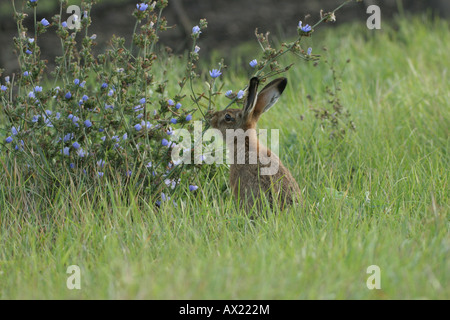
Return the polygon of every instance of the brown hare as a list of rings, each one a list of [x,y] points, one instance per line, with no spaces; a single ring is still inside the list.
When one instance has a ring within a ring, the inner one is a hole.
[[[281,208],[301,200],[301,193],[300,188],[288,169],[282,164],[279,158],[266,147],[259,142],[256,127],[259,117],[276,103],[286,86],[287,78],[278,78],[268,84],[258,93],[259,78],[253,77],[249,82],[247,98],[242,109],[228,109],[210,113],[210,123],[213,128],[220,130],[230,154],[230,184],[234,194],[241,208],[251,209],[254,205],[261,211],[262,199],[262,193],[272,207],[276,203]]]

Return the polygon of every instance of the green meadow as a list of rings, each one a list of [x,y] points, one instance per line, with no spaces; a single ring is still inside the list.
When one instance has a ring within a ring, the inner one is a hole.
[[[177,208],[169,203],[157,209],[152,201],[115,180],[105,185],[74,184],[41,186],[38,179],[26,180],[19,170],[14,169],[12,153],[6,152],[3,131],[7,131],[5,115],[0,112],[0,169],[0,299],[450,299],[449,175],[450,81],[449,58],[450,30],[448,21],[431,20],[424,16],[383,22],[381,30],[368,30],[364,24],[337,24],[331,28],[318,29],[307,43],[321,58],[317,66],[291,55],[283,57],[282,63],[296,63],[286,74],[288,86],[276,105],[260,118],[259,128],[280,130],[279,156],[300,184],[305,204],[282,211],[276,209],[254,219],[237,209],[228,184],[228,167],[222,164],[198,181],[198,189],[195,193],[179,187],[173,197],[179,199]],[[339,101],[349,112],[356,130],[347,130],[341,139],[330,139],[330,128],[314,115],[313,109],[328,107],[326,87],[334,88],[333,76],[324,60],[336,67]],[[245,87],[249,76],[248,61],[259,56],[260,49],[256,41],[251,41],[224,59],[228,67],[223,73],[224,90]],[[81,289],[69,290],[67,268],[72,265],[79,266]],[[370,290],[367,285],[368,266],[379,266],[380,289]],[[175,85],[185,68],[175,57],[168,62]],[[224,106],[230,101],[220,96],[215,102]]]

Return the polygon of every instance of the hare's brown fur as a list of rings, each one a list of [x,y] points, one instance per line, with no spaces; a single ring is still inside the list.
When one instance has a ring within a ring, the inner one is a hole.
[[[229,109],[216,112],[211,115],[211,126],[221,131],[225,140],[227,129],[242,129],[246,136],[239,136],[244,143],[238,143],[238,135],[231,141],[227,141],[227,146],[230,150],[234,150],[234,158],[230,167],[230,182],[233,192],[241,207],[251,208],[255,205],[261,209],[261,193],[263,193],[270,204],[276,203],[282,208],[295,202],[301,198],[300,188],[288,169],[284,166],[279,158],[266,147],[259,143],[256,131],[256,124],[261,114],[269,109],[277,100],[283,91],[288,81],[284,78],[275,79],[257,94],[258,78],[252,78],[249,85],[247,101],[242,109]],[[275,166],[279,169],[271,175],[261,175],[261,169]],[[239,164],[237,157],[241,148],[241,152],[245,155],[245,164]],[[257,161],[251,164],[249,160],[252,153],[256,153]],[[270,157],[270,163],[267,162]]]

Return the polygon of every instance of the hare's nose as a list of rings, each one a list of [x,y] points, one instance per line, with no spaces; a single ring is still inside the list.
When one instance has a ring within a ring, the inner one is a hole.
[[[217,125],[217,118],[212,112],[211,114],[207,114],[206,116],[206,120],[209,125],[213,127],[216,127]]]
[[[205,116],[205,120],[209,123],[211,123],[211,122],[214,117],[214,112],[210,110],[210,111],[207,112]]]

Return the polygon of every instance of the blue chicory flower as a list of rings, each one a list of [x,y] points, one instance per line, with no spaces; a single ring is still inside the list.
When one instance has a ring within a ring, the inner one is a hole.
[[[101,158],[98,162],[97,160],[97,166],[101,167],[102,169],[104,167],[105,163],[106,162],[102,159]]]
[[[255,68],[257,65],[257,60],[256,59],[252,59],[254,60],[250,61],[249,65],[253,68]]]
[[[77,125],[77,123],[79,119],[77,116],[73,116],[72,118],[72,122]]]
[[[216,69],[211,69],[213,70],[209,71],[209,73],[212,78],[216,78],[220,76],[222,74],[220,70]]]
[[[73,138],[73,134],[71,133],[69,133],[65,135],[63,139],[65,143],[66,142],[67,142]]]
[[[139,11],[143,11],[147,10],[148,6],[148,4],[142,3],[138,4],[136,4],[136,6]]]
[[[43,117],[44,121],[44,123],[45,123],[47,127],[53,127],[53,125],[50,119],[48,118],[44,115]]]
[[[146,129],[150,129],[152,126],[152,125],[149,121],[145,122],[146,121],[142,120],[141,125],[146,127]]]
[[[192,34],[195,35],[200,34],[201,32],[201,31],[200,27],[196,25],[196,27],[195,25],[192,29]]]
[[[48,26],[50,24],[47,19],[43,18],[40,22],[44,27]]]
[[[77,153],[79,157],[83,157],[87,154],[86,153],[82,148],[79,148],[77,152]]]
[[[309,26],[308,24],[301,29],[303,32],[310,32],[312,30],[311,26]]]
[[[311,26],[308,25],[310,24],[306,24],[305,26],[302,25],[302,21],[299,21],[298,27],[301,31],[306,32],[308,32],[312,30]]]

